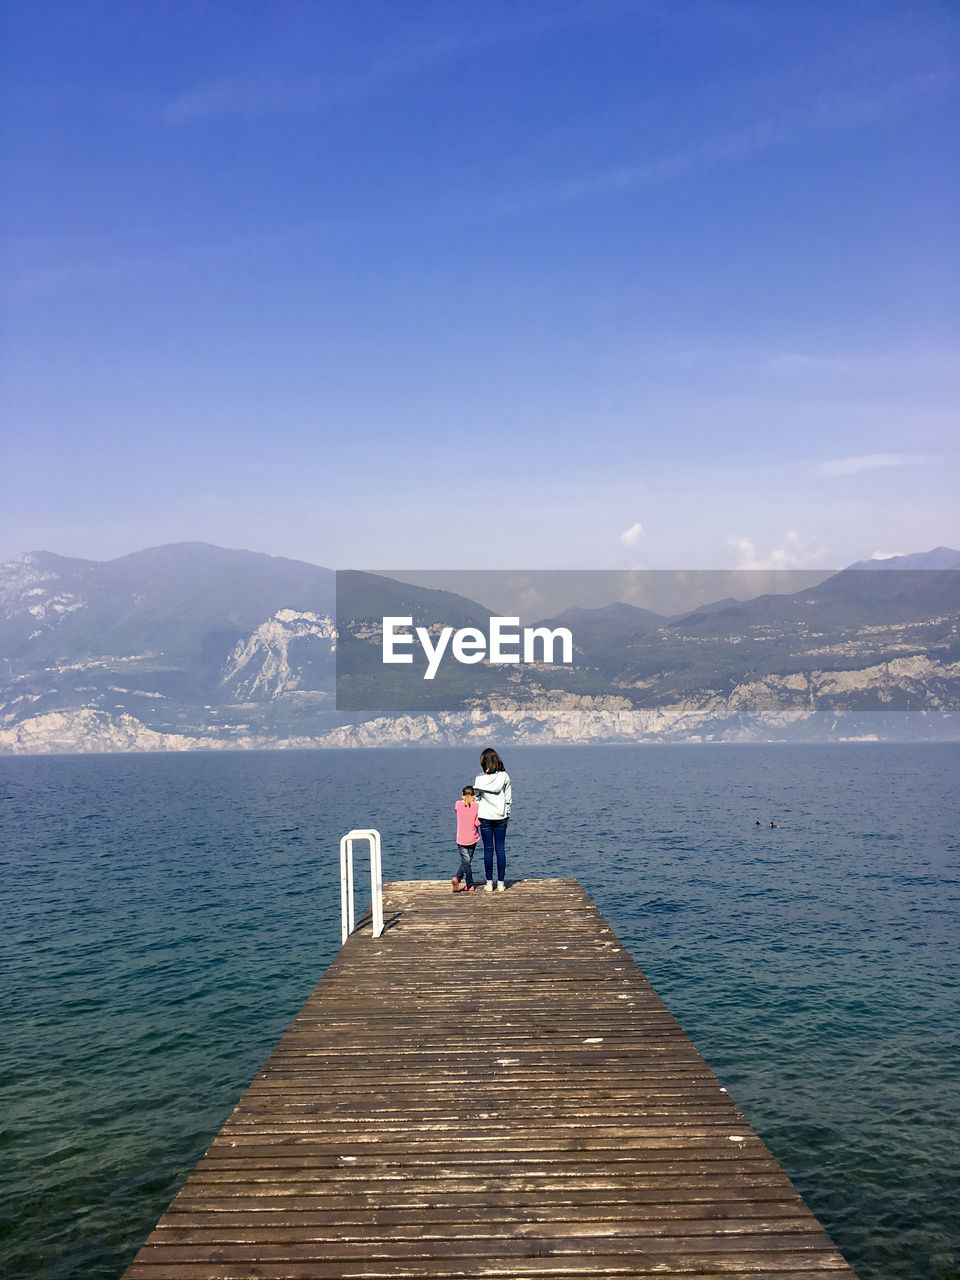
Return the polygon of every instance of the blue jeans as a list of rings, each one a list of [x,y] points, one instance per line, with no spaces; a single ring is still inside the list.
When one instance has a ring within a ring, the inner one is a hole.
[[[486,819],[480,818],[480,832],[484,850],[484,864],[486,880],[490,882],[493,878],[493,855],[496,850],[497,868],[497,879],[501,882],[505,882],[505,838],[508,819]]]
[[[457,847],[460,855],[460,866],[457,873],[457,879],[462,880],[467,888],[473,887],[472,861],[473,854],[477,846],[476,843],[472,845],[460,845],[459,843]]]

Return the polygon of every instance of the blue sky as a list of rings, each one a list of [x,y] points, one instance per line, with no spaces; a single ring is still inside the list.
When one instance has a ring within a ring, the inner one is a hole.
[[[960,545],[958,505],[958,10],[950,3],[590,0],[163,2],[5,0],[0,14],[3,150],[3,463],[0,484],[0,560],[32,548],[103,559],[169,541],[204,540],[342,567],[734,568],[839,566],[874,554]]]

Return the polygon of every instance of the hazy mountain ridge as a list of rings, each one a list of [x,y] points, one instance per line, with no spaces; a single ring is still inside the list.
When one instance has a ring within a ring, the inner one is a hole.
[[[960,554],[946,549],[877,563],[900,574],[854,566],[805,591],[744,601],[723,600],[674,619],[624,604],[565,611],[550,623],[574,628],[575,666],[504,670],[484,666],[456,671],[456,697],[413,714],[346,716],[335,711],[334,682],[338,621],[379,662],[376,620],[384,602],[426,624],[484,625],[491,611],[462,597],[361,574],[350,575],[352,613],[335,621],[334,573],[302,562],[197,544],[174,544],[100,563],[34,551],[0,566],[0,750],[10,752],[164,750],[355,745],[490,739],[533,742],[734,740],[789,737],[957,736],[960,699]]]
[[[0,566],[0,672],[0,734],[32,717],[93,711],[120,720],[124,715],[142,723],[145,731],[205,739],[212,734],[234,741],[249,728],[252,711],[256,727],[273,736],[275,716],[262,713],[260,702],[311,684],[331,703],[335,665],[333,641],[334,572],[308,563],[189,542],[151,549],[100,564],[35,551]],[[90,737],[90,717],[77,719],[80,742]],[[0,746],[20,751],[19,736],[12,747],[0,736]],[[65,732],[62,722],[55,721],[57,734]]]
[[[878,557],[848,565],[848,570],[888,570],[892,569],[953,570],[960,569],[960,552],[942,545],[930,551],[902,555]]]

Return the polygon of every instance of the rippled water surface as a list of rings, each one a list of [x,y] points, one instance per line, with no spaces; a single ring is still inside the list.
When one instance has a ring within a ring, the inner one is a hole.
[[[525,748],[506,754],[516,793],[508,843],[508,877],[577,875],[864,1280],[946,1280],[958,1276],[960,1205],[956,1154],[960,1091],[956,1044],[959,746],[847,745],[824,747]],[[0,1275],[85,1280],[119,1276],[331,960],[339,941],[337,841],[353,825],[375,825],[383,832],[385,878],[441,877],[454,871],[452,804],[477,768],[473,750],[388,751],[0,759],[0,953],[4,974],[0,1101]]]

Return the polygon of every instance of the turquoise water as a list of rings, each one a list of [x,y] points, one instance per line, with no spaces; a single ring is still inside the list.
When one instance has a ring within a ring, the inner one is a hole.
[[[822,747],[525,748],[506,753],[516,798],[508,843],[508,876],[577,875],[787,1171],[863,1280],[942,1280],[960,1275],[960,1191],[956,1155],[960,1086],[956,1041],[959,746],[850,745]],[[339,942],[338,840],[352,826],[373,824],[382,830],[387,879],[453,874],[452,804],[477,767],[473,749],[0,759],[0,941],[4,996],[0,1104],[0,1275],[90,1280],[120,1275],[331,959]]]

